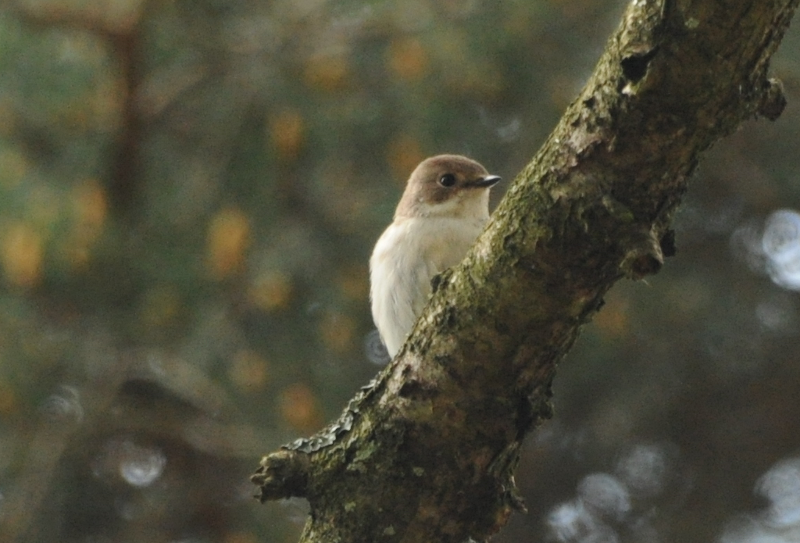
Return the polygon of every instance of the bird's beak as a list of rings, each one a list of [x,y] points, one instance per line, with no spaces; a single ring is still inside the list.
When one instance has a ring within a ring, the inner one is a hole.
[[[481,188],[487,188],[493,186],[501,180],[501,177],[494,175],[488,175],[484,177],[471,182],[467,185],[470,187]]]

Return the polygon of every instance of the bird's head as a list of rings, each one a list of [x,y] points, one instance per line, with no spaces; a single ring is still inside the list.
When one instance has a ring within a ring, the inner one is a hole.
[[[489,189],[500,181],[500,177],[491,174],[479,163],[466,157],[458,155],[439,155],[427,159],[420,163],[412,173],[395,214],[395,218],[429,217],[460,218],[470,219],[475,218],[484,218],[488,216],[488,207]]]

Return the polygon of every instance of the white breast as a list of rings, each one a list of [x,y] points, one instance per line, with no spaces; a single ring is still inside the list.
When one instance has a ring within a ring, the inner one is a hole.
[[[419,217],[415,218],[398,219],[387,228],[377,242],[370,260],[371,302],[373,319],[391,356],[395,355],[402,345],[426,302],[431,290],[431,279],[437,274],[461,261],[484,227],[487,218],[461,219],[442,217]]]

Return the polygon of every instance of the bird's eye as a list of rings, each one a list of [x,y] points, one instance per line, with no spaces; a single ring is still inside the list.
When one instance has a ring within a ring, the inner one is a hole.
[[[450,173],[446,173],[439,178],[439,184],[444,187],[453,187],[456,183],[456,176]]]

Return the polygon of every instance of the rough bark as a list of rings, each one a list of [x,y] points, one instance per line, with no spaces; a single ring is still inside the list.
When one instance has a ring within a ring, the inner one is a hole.
[[[745,120],[759,116],[776,119],[785,104],[779,83],[767,79],[768,64],[800,0],[633,0],[589,81],[536,156],[514,181],[487,228],[463,263],[438,277],[432,297],[408,342],[390,365],[352,401],[338,421],[310,439],[300,440],[265,458],[253,480],[261,486],[262,500],[304,495],[312,508],[301,539],[305,542],[454,542],[484,540],[503,526],[512,510],[524,507],[512,480],[522,438],[550,413],[550,385],[559,361],[573,344],[581,328],[597,312],[608,289],[620,278],[639,278],[656,272],[674,249],[670,221],[702,152]]]

